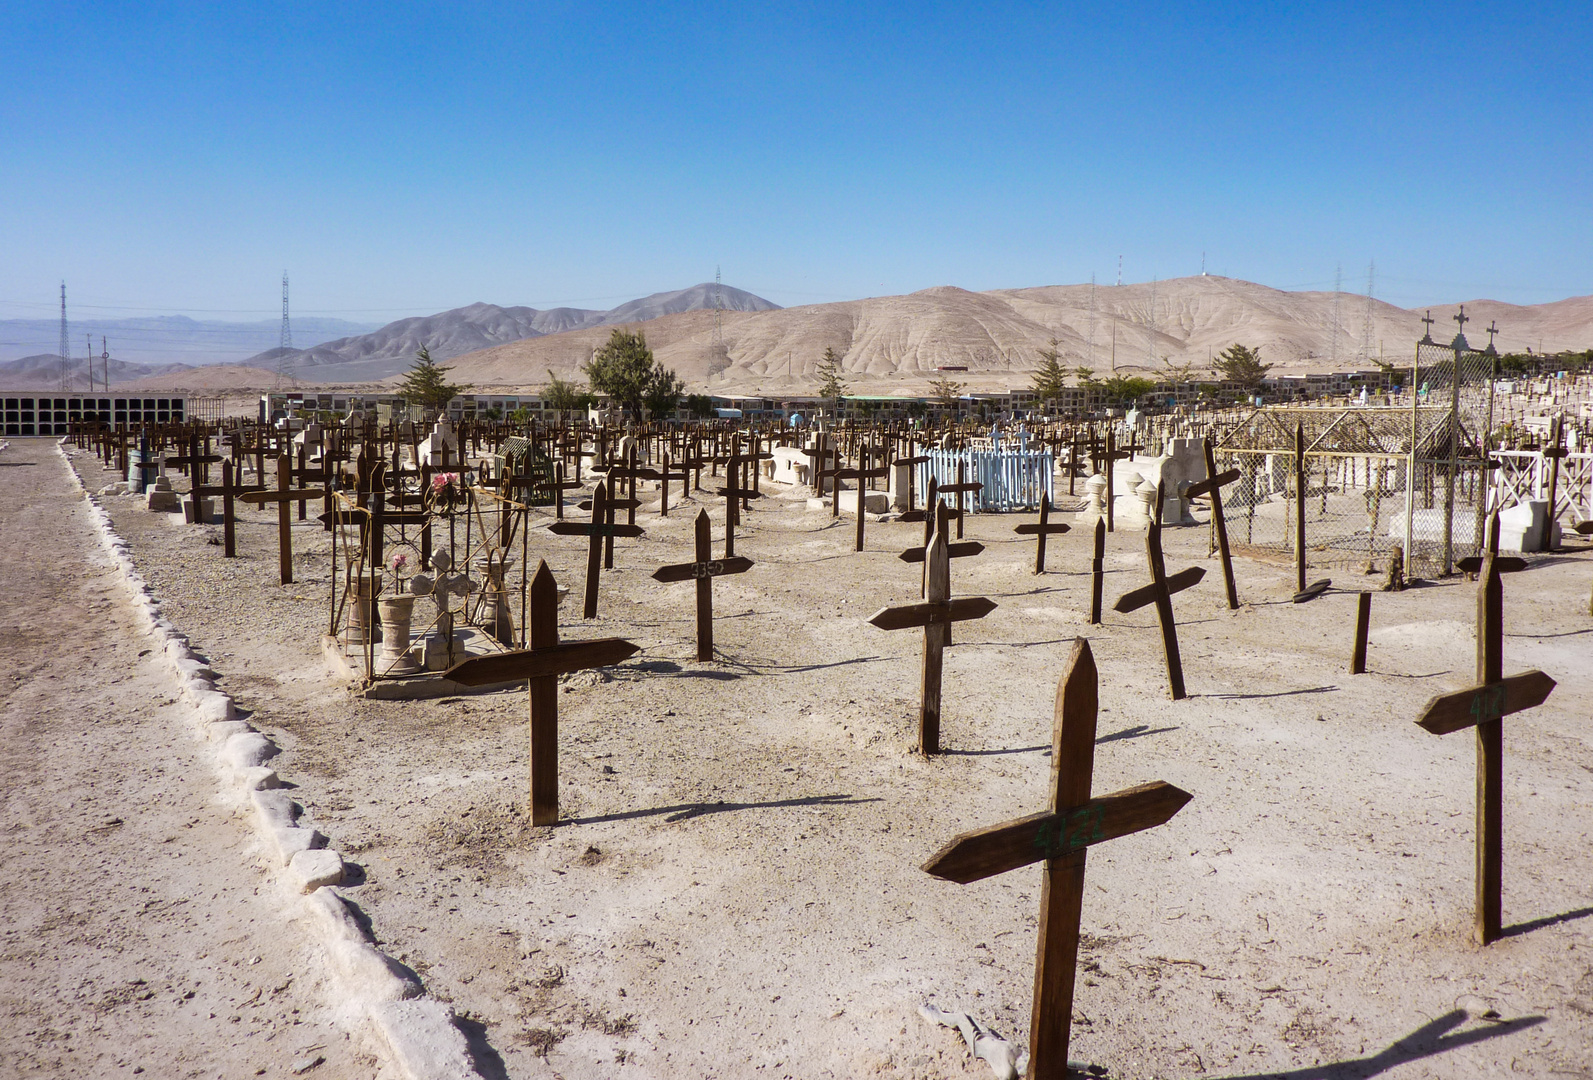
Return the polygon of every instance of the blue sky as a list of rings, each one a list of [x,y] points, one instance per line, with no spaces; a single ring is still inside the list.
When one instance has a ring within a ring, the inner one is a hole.
[[[1145,281],[1211,271],[1284,288],[1329,288],[1342,265],[1346,291],[1360,291],[1375,259],[1378,296],[1406,306],[1481,298],[1533,303],[1593,292],[1593,5],[1224,4],[764,4],[270,5],[48,4],[13,0],[0,14],[0,318],[49,315],[63,277],[78,316],[180,313],[240,319],[272,316],[284,268],[292,275],[294,310],[377,322],[473,302],[601,307],[713,276],[786,305],[906,292],[941,284],[981,289],[1102,280]]]

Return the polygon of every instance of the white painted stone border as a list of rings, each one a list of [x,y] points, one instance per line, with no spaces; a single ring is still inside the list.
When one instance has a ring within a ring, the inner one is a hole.
[[[296,806],[267,762],[280,751],[271,739],[237,718],[232,698],[212,685],[217,674],[190,650],[186,636],[162,615],[148,584],[136,570],[128,544],[115,533],[108,515],[84,486],[62,439],[55,447],[88,505],[95,530],[128,590],[138,624],[155,641],[182,694],[193,707],[191,718],[199,737],[213,745],[217,763],[252,805],[254,821],[282,865],[282,876],[302,898],[286,914],[309,925],[328,958],[331,977],[346,1003],[365,1015],[393,1065],[406,1080],[476,1080],[480,1077],[449,1006],[427,996],[415,974],[374,946],[340,897],[326,886],[342,882],[344,863],[319,832],[296,825]]]

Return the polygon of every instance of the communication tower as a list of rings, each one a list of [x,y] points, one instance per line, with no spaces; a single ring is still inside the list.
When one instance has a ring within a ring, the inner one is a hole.
[[[284,270],[282,280],[282,318],[276,380],[279,388],[284,382],[292,380],[292,370],[289,354],[292,349],[292,343],[289,310],[289,274]]]
[[[1094,350],[1095,346],[1096,314],[1096,275],[1092,272],[1089,295],[1088,324],[1088,353],[1087,364],[1093,372],[1095,361]]]
[[[1375,261],[1369,263],[1367,281],[1367,285],[1363,318],[1363,330],[1361,348],[1361,357],[1363,364],[1371,362],[1373,339],[1373,303],[1375,272]]]
[[[1342,279],[1342,265],[1336,267],[1334,292],[1332,307],[1332,318],[1330,352],[1330,364],[1333,369],[1337,369],[1339,357],[1339,339],[1341,331],[1340,306]]]

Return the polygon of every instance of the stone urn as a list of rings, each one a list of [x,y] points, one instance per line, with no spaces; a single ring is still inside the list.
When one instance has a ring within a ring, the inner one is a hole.
[[[371,575],[363,574],[352,581],[347,594],[348,616],[344,631],[344,643],[349,646],[364,646],[367,642],[366,616],[372,595],[379,595],[382,587],[382,575],[377,573],[374,580],[374,588]],[[368,639],[379,642],[383,639],[379,623],[374,629],[374,638]]]
[[[375,665],[375,675],[408,675],[421,669],[410,653],[410,629],[415,599],[414,595],[399,595],[378,600],[378,605],[382,626],[382,651]]]
[[[477,602],[474,622],[485,632],[506,647],[515,647],[515,630],[505,581],[505,577],[514,560],[510,557],[496,558],[485,556],[476,560],[474,564],[483,582],[481,594]]]
[[[1087,506],[1076,514],[1075,521],[1092,524],[1105,516],[1105,491],[1107,484],[1105,476],[1098,473],[1091,476],[1085,483],[1085,495]]]

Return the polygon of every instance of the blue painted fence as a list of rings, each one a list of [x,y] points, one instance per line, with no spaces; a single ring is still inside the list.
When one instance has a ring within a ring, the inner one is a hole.
[[[929,449],[924,452],[930,460],[918,466],[915,490],[926,493],[931,476],[942,486],[956,483],[959,462],[965,465],[966,481],[982,483],[982,490],[969,495],[965,504],[978,512],[998,512],[1038,510],[1042,494],[1055,501],[1053,456],[1051,450],[1025,450],[1013,449],[960,451]]]

